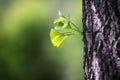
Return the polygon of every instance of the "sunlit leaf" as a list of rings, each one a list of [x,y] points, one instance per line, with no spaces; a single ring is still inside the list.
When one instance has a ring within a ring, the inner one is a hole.
[[[55,19],[53,23],[55,24],[54,29],[51,29],[50,33],[51,41],[52,42],[54,46],[59,47],[60,45],[68,36],[73,35],[80,34],[81,33],[77,27],[74,23],[71,23],[69,16],[67,17],[63,16],[61,12],[59,11],[58,15],[59,13],[59,18]],[[71,25],[75,27],[74,28],[72,27],[71,26]]]
[[[56,27],[55,25],[55,29],[67,29],[65,30],[69,29],[73,29],[72,28],[69,21],[67,20],[61,20],[60,18],[58,19],[57,19],[53,22],[58,24],[57,25]]]
[[[52,42],[54,46],[59,47],[60,45],[68,36],[65,35],[54,29],[51,29],[50,34],[51,42]]]
[[[72,29],[69,21],[65,24],[64,23],[63,29]]]
[[[55,24],[56,23],[61,22],[65,20],[65,18],[61,17],[56,19],[55,19],[53,23]]]
[[[62,14],[60,10],[58,13],[60,17],[64,15]]]
[[[63,29],[64,23],[62,22],[58,22],[58,24],[53,28],[58,30],[59,29]]]
[[[67,18],[61,13],[61,12],[60,10],[58,13],[59,17]]]

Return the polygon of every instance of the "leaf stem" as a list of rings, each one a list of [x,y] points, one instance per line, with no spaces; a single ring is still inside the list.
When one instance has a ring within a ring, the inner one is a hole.
[[[70,21],[70,22],[77,30],[76,31],[80,32],[82,34],[84,33],[79,29],[77,25]]]
[[[73,35],[77,35],[82,34],[78,32],[78,31],[76,32],[67,32],[62,34],[65,34],[67,36]]]

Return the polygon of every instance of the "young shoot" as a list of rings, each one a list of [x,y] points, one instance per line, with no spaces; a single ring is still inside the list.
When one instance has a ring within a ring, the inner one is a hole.
[[[77,25],[72,22],[69,17],[68,15],[68,17],[64,16],[59,10],[59,14],[58,12],[59,16],[59,18],[55,19],[53,22],[55,26],[52,28],[51,28],[50,32],[50,36],[52,44],[57,47],[59,47],[64,40],[69,36],[74,35],[82,34],[82,32]]]

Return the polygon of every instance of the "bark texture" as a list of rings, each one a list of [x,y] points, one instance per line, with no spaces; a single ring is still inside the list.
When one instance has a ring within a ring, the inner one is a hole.
[[[120,80],[120,0],[83,0],[83,32],[84,50],[84,70],[85,80]]]

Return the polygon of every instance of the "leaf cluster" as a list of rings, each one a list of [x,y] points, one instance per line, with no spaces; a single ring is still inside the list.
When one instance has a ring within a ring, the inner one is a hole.
[[[68,17],[64,16],[59,10],[59,14],[58,12],[59,16],[59,18],[55,19],[53,22],[55,26],[52,28],[51,29],[50,34],[51,42],[52,42],[54,46],[59,47],[61,44],[68,36],[73,35],[82,34],[82,31],[78,28],[80,27],[78,27],[71,21],[70,20],[69,15]]]

